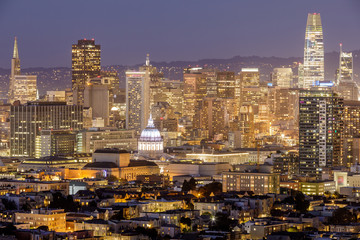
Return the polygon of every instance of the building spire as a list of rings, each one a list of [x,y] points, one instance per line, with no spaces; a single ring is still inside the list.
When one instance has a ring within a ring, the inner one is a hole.
[[[153,123],[152,113],[150,113],[150,117],[149,118],[147,127],[154,127],[154,121]]]
[[[17,37],[15,37],[14,43],[13,58],[15,59],[19,59],[19,56],[17,42]]]
[[[146,66],[150,66],[149,52],[146,57]]]

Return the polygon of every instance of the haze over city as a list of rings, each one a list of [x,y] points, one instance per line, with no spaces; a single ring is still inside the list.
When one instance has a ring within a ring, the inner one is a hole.
[[[25,1],[27,0],[0,1],[0,27],[1,31],[0,68],[10,68],[8,60],[13,42],[13,37],[17,36],[19,40],[20,54],[23,60],[23,67],[67,67],[71,66],[69,45],[73,43],[74,39],[93,38],[102,46],[102,65],[130,65],[143,63],[145,53],[150,53],[154,61],[197,60],[207,58],[228,58],[239,55],[244,56],[263,56],[298,57],[302,56],[305,21],[304,16],[309,12],[321,12],[324,29],[325,52],[338,51],[338,42],[343,42],[347,50],[357,50],[360,39],[358,28],[360,21],[360,3],[356,0],[338,1],[334,0],[304,1],[288,1],[284,0],[270,1],[225,1],[220,4],[216,1],[107,1],[103,3],[91,0],[50,2],[45,0]]]

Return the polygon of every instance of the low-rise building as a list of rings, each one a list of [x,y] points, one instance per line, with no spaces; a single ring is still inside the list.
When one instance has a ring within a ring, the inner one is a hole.
[[[52,231],[61,232],[66,231],[66,214],[63,209],[33,209],[30,213],[26,212],[25,213],[21,212],[16,212],[15,215],[15,223],[26,223],[30,224],[30,227],[35,228],[42,226],[47,226],[51,232]]]
[[[269,193],[280,193],[280,178],[279,174],[275,173],[270,173],[248,172],[223,172],[222,174],[223,188],[223,192],[234,191],[251,191],[259,195],[263,195]]]

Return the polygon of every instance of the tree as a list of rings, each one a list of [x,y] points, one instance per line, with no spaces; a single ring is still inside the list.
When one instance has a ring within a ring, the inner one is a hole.
[[[295,196],[295,209],[300,212],[303,213],[307,212],[308,207],[309,209],[310,203],[309,201],[305,199],[305,195],[301,192],[298,192]]]
[[[118,180],[118,178],[116,176],[112,175],[111,175],[106,178],[108,181],[109,182],[117,182]]]
[[[194,178],[192,177],[189,181],[185,180],[184,180],[182,188],[182,191],[187,192],[191,190],[196,190],[196,182]]]
[[[137,227],[135,230],[136,232],[144,235],[147,236],[153,240],[155,240],[156,239],[158,234],[156,229],[152,228]]]
[[[347,224],[356,222],[356,218],[354,214],[351,213],[348,209],[344,208],[338,208],[333,212],[332,216],[329,220],[329,223],[332,224],[336,225],[339,224]]]
[[[17,210],[17,206],[15,202],[13,200],[9,200],[4,198],[2,200],[2,204],[4,205],[6,210]]]
[[[181,223],[190,227],[191,225],[191,219],[186,217],[181,217],[180,222]]]
[[[73,201],[73,197],[70,195],[66,197],[63,196],[61,192],[57,192],[53,193],[53,199],[50,203],[49,208],[62,209],[64,209],[66,213],[67,212],[74,212],[78,211],[79,206],[80,207],[78,203]]]
[[[216,194],[221,193],[222,191],[222,184],[219,182],[215,182],[214,180],[214,182],[207,184],[199,189],[199,191],[201,194],[201,195],[206,197],[210,196],[211,193]]]
[[[221,212],[217,212],[215,216],[215,220],[211,227],[210,228],[211,230],[222,231],[230,231],[230,228],[231,230],[233,226],[232,225],[236,224],[237,221],[236,220],[232,220],[228,218],[228,215]]]

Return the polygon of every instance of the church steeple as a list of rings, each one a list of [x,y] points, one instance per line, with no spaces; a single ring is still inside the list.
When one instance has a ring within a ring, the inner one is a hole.
[[[17,37],[15,37],[14,44],[13,55],[13,59],[19,59],[19,56],[17,42]]]

